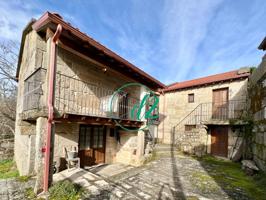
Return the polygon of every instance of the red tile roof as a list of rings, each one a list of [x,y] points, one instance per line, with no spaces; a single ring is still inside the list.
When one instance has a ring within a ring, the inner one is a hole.
[[[63,20],[63,19],[59,14],[55,13],[46,12],[39,18],[32,26],[33,29],[38,32],[39,31],[44,28],[52,24],[61,24],[63,28],[63,31],[67,31],[66,30],[70,32],[75,36],[86,42],[97,49],[105,55],[117,61],[118,62],[123,64],[128,69],[129,69],[131,74],[135,73],[136,75],[137,76],[142,78],[140,79],[144,79],[148,81],[147,82],[151,83],[159,88],[165,88],[166,86],[162,83],[153,77],[137,67],[123,58],[118,55],[89,36],[85,33],[81,32],[79,29],[74,27],[69,23]]]
[[[233,80],[243,78],[247,78],[250,74],[248,70],[243,70],[241,73],[241,70],[235,70],[233,71],[227,72],[219,74],[209,76],[191,80],[182,82],[179,82],[168,85],[166,89],[164,90],[165,92],[177,90],[194,87],[206,85],[215,83]]]

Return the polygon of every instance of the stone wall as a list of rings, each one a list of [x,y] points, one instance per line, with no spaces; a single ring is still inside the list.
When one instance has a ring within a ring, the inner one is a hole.
[[[74,148],[78,149],[79,133],[79,124],[75,123],[56,123],[55,128],[54,148],[54,161],[56,161],[61,170],[67,166],[62,166],[66,164],[65,160],[66,154],[65,149],[69,150],[67,151],[74,149]]]
[[[111,164],[112,163],[117,162],[126,164],[137,165],[138,161],[136,156],[137,146],[137,133],[133,132],[127,132],[123,130],[119,130],[120,136],[120,142],[117,141],[114,136],[112,138],[110,135],[110,128],[108,125],[106,128],[106,136],[105,159],[105,163]],[[60,169],[63,169],[65,164],[65,148],[68,150],[73,149],[75,146],[78,150],[79,132],[79,124],[75,123],[57,123],[55,128],[54,151],[54,161],[58,162],[58,167],[60,164]]]
[[[253,159],[255,161],[259,168],[265,171],[266,171],[266,124],[264,123],[260,123],[262,124],[257,124],[253,129],[252,149]]]
[[[13,159],[14,151],[14,138],[10,138],[8,139],[0,139],[0,161],[7,159]]]
[[[131,132],[121,131],[120,133],[121,137],[120,142],[121,143],[117,144],[117,151],[115,159],[116,162],[133,165],[138,165],[139,161],[137,157],[137,149],[138,137],[136,132]]]
[[[174,136],[177,137],[177,145],[178,149],[186,153],[193,154],[198,155],[196,156],[201,156],[207,153],[208,139],[208,133],[206,129],[208,127],[201,125],[198,126],[198,127],[190,131],[186,131],[179,135]]]
[[[183,133],[175,137],[178,137],[177,141],[177,145],[178,149],[184,152],[195,155],[200,156],[207,154],[211,154],[211,127],[208,127],[204,125],[198,125],[196,128],[190,131],[184,131]],[[233,128],[229,126],[228,129],[228,153],[227,157],[230,159],[235,160],[239,160],[242,155],[242,151],[243,139],[242,134],[239,129],[234,129],[234,131],[233,132]]]
[[[254,122],[254,126],[252,132],[251,151],[253,159],[256,163],[260,169],[266,171],[266,114],[265,110],[266,104],[266,54],[265,54],[260,64],[256,70],[252,74],[250,78],[249,92],[250,108],[250,112],[253,117]]]
[[[15,134],[14,155],[17,167],[21,175],[25,175],[33,173],[35,162],[35,145],[36,123],[35,121],[29,122],[23,121],[23,110],[24,100],[25,84],[25,80],[40,67],[47,68],[46,43],[35,31],[31,31],[25,35],[25,42],[23,47],[23,52],[21,61],[20,65],[19,80],[17,98],[16,117],[15,130]],[[40,104],[44,104],[45,93],[41,99]],[[45,90],[45,83],[42,88]]]
[[[94,63],[70,52],[62,48],[58,48],[57,65],[57,72],[61,75],[57,75],[55,95],[55,107],[60,115],[65,112],[96,115],[106,117],[108,117],[110,104],[109,100],[117,89],[121,87],[126,83],[135,82],[127,77],[112,70],[107,67],[107,71],[103,71],[104,66],[100,66]],[[137,86],[132,86],[132,87],[124,89],[129,94],[129,98],[140,99],[141,91],[141,87]],[[128,106],[131,107],[130,101]]]

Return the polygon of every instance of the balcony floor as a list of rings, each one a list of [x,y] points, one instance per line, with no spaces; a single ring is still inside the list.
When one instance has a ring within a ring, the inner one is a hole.
[[[117,126],[117,122],[118,123],[126,127],[140,127],[144,124],[143,123],[142,121],[138,121],[126,119],[118,119],[102,117],[94,116],[77,115],[75,114],[65,113],[63,116],[55,118],[55,122],[59,123],[66,122],[71,122],[83,124],[95,124],[104,125]]]
[[[246,123],[242,120],[234,120],[234,123],[230,122],[230,120],[225,120],[215,119],[211,119],[207,121],[202,121],[202,124],[209,125],[243,125]]]

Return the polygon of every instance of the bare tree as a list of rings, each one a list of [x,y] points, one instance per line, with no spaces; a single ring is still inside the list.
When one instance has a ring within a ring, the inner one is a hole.
[[[16,110],[16,98],[17,88],[16,75],[15,77],[16,72],[16,68],[18,57],[18,44],[12,41],[8,41],[6,42],[0,42],[0,134],[14,133],[15,122]]]

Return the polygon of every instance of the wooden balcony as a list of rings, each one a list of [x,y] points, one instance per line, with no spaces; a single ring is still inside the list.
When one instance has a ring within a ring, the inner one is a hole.
[[[108,119],[114,119],[128,121],[141,121],[136,116],[137,109],[134,112],[134,107],[140,103],[140,99],[130,95],[130,93],[122,92],[115,93],[115,90],[84,81],[79,79],[58,73],[57,72],[56,78],[54,102],[55,114],[55,118],[71,118],[77,120],[77,116],[80,116],[80,119],[84,120],[93,119],[103,118],[107,121],[111,121]],[[37,113],[44,112],[46,103],[45,98],[45,93],[47,87],[45,84],[46,74],[46,70],[42,68],[38,68],[30,77],[25,80],[25,84],[23,108],[23,113],[33,113]],[[25,118],[30,118],[31,114],[27,114]],[[112,104],[110,104],[112,99]]]

